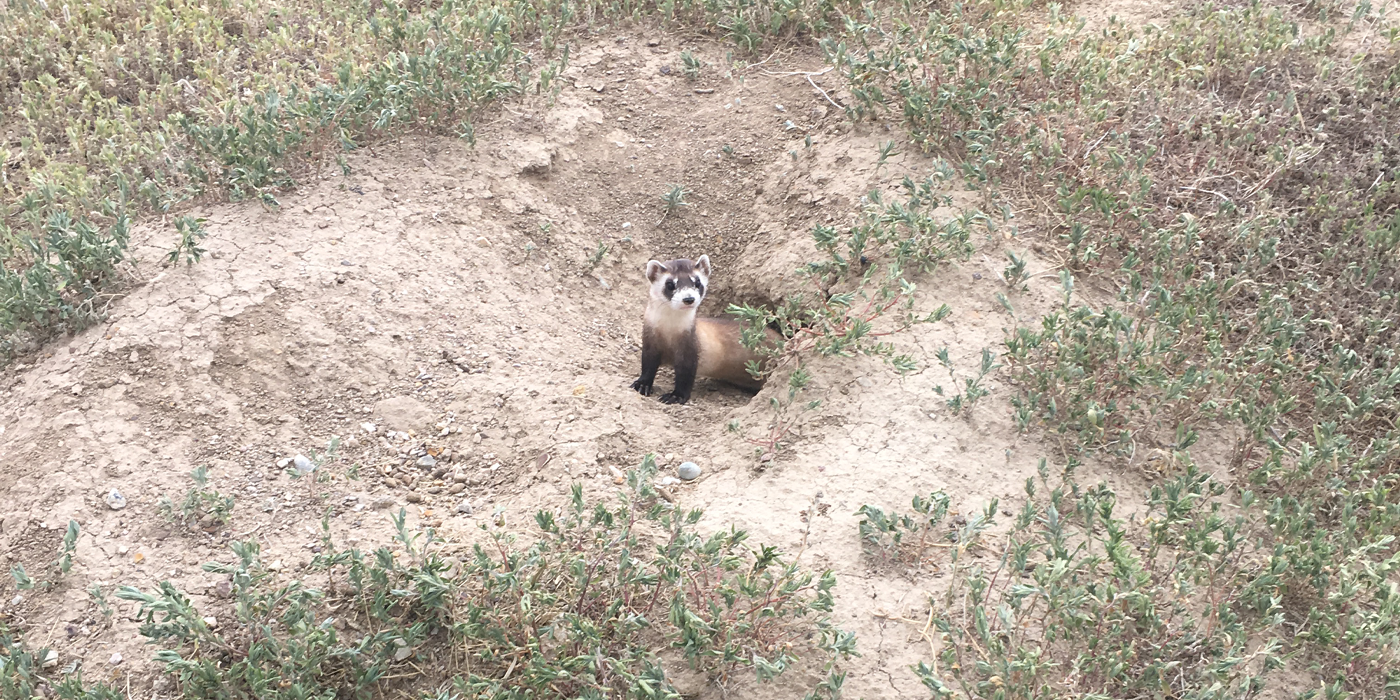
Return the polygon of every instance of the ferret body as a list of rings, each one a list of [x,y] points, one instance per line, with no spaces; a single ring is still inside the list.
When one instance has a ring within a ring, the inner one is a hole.
[[[743,323],[736,320],[697,317],[697,311],[707,291],[711,268],[708,256],[702,255],[697,260],[680,259],[667,262],[649,261],[646,274],[651,284],[649,301],[644,318],[641,376],[631,386],[644,396],[650,396],[657,371],[664,364],[675,368],[676,385],[673,391],[660,397],[662,402],[670,404],[687,403],[697,376],[709,377],[753,391],[762,388],[762,381],[754,379],[746,369],[750,361],[763,362],[765,356],[744,346],[742,342]],[[782,337],[770,329],[765,329],[769,344],[781,344]]]

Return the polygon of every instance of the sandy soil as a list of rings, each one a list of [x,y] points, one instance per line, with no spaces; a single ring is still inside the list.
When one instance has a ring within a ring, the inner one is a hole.
[[[933,352],[947,345],[960,372],[971,372],[984,346],[997,350],[1011,319],[996,301],[1005,248],[1028,254],[1033,274],[1051,266],[1008,226],[979,236],[973,260],[918,280],[924,309],[950,304],[952,318],[894,339],[926,366],[903,378],[874,360],[816,361],[813,394],[824,403],[798,428],[792,447],[767,464],[724,426],[736,419],[754,436],[768,424],[771,386],[757,397],[702,381],[690,405],[670,407],[628,389],[638,370],[646,260],[708,253],[716,266],[709,315],[733,300],[767,301],[797,288],[796,264],[811,258],[810,227],[849,220],[870,188],[894,189],[905,174],[927,173],[929,160],[906,152],[877,168],[879,143],[904,137],[882,124],[852,126],[829,101],[842,99],[835,79],[790,74],[823,69],[819,56],[794,49],[743,71],[726,68],[723,47],[640,31],[609,34],[578,51],[558,100],[524,99],[502,106],[478,127],[476,149],[451,139],[411,137],[353,154],[350,176],[326,173],[269,211],[251,203],[208,207],[208,258],[193,267],[159,265],[172,243],[167,226],[143,231],[136,274],[144,281],[113,306],[109,321],[6,370],[0,392],[0,552],[33,571],[53,558],[70,517],[82,525],[73,574],[55,592],[17,592],[0,582],[0,612],[96,676],[126,673],[148,688],[153,676],[125,602],[105,629],[87,590],[172,580],[201,604],[217,604],[215,582],[198,564],[223,555],[229,538],[256,536],[289,577],[310,560],[325,507],[338,539],[365,547],[388,539],[390,507],[463,540],[496,508],[523,529],[536,509],[557,504],[576,480],[596,494],[614,490],[611,467],[628,468],[655,452],[670,470],[685,459],[702,465],[702,478],[676,488],[682,504],[706,508],[708,528],[738,524],[759,542],[802,552],[806,564],[838,573],[838,620],[859,635],[862,656],[851,667],[848,697],[915,698],[925,693],[908,667],[929,654],[915,627],[887,617],[926,618],[926,594],[942,585],[942,571],[911,579],[873,568],[860,554],[854,511],[865,503],[906,510],[911,496],[943,488],[964,513],[998,497],[1007,511],[1017,509],[1023,483],[1051,446],[1017,435],[1000,378],[968,417],[952,417],[933,387],[949,383]],[[230,525],[209,532],[172,528],[156,514],[157,498],[189,489],[189,470],[206,464],[213,488],[238,497]],[[278,461],[325,448],[334,435],[345,439],[327,482],[290,481]],[[1033,319],[1057,299],[1058,282],[1047,274],[1011,296],[1022,318]],[[1083,479],[1103,479],[1125,496],[1143,491],[1132,471],[1087,465]],[[687,187],[691,205],[665,217],[661,195],[674,183]],[[681,75],[680,50],[688,47],[709,64],[693,83]],[[771,690],[737,693],[786,697],[807,678],[797,671]],[[113,488],[129,502],[121,511],[104,503]],[[422,448],[435,455],[436,468],[414,466]],[[610,249],[597,266],[587,262],[601,240]],[[970,207],[976,194],[956,193],[956,201]]]

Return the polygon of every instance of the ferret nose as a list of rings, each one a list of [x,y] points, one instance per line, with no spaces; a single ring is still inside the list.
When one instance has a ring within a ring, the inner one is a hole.
[[[695,297],[682,297],[682,303],[686,305],[692,305],[695,301]]]

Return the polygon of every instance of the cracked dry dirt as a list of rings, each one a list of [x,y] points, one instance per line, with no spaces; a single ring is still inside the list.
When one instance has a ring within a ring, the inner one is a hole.
[[[337,539],[366,548],[389,539],[389,508],[408,507],[411,523],[436,523],[449,538],[472,540],[482,519],[497,509],[523,529],[536,509],[559,504],[574,480],[596,495],[615,490],[610,466],[625,469],[656,452],[668,468],[693,459],[705,475],[675,491],[684,506],[706,508],[705,528],[746,527],[755,543],[776,544],[839,576],[837,619],[861,640],[846,688],[850,697],[916,697],[923,691],[908,667],[929,654],[917,628],[888,616],[923,619],[940,573],[912,581],[872,568],[860,555],[854,511],[865,503],[906,510],[911,496],[944,488],[964,513],[998,497],[1010,511],[1047,446],[1016,435],[1001,382],[968,418],[952,417],[932,389],[948,380],[932,353],[947,345],[959,370],[972,371],[983,347],[997,348],[1011,319],[995,300],[1004,248],[1028,251],[1030,244],[980,232],[973,261],[918,279],[925,311],[947,302],[951,318],[893,339],[918,357],[924,369],[903,379],[875,360],[842,359],[813,362],[814,395],[824,401],[777,460],[760,468],[750,446],[724,429],[735,418],[754,434],[767,424],[770,387],[756,398],[702,382],[689,406],[673,407],[635,394],[646,260],[709,253],[717,268],[707,313],[717,316],[731,299],[770,300],[795,288],[798,264],[814,257],[809,232],[814,224],[848,222],[871,187],[893,192],[906,173],[921,178],[931,162],[911,153],[877,168],[880,143],[902,137],[879,124],[854,127],[796,72],[821,70],[820,57],[796,50],[746,72],[724,73],[722,49],[635,33],[602,40],[578,53],[557,101],[513,101],[482,120],[476,149],[448,138],[408,138],[354,154],[351,173],[309,180],[272,212],[250,203],[208,207],[207,259],[191,267],[158,265],[171,244],[167,227],[147,229],[137,250],[139,284],[111,307],[110,320],[7,369],[0,398],[0,552],[34,571],[55,557],[68,519],[82,524],[74,570],[56,591],[17,593],[0,583],[4,612],[94,677],[130,672],[135,687],[150,688],[155,678],[130,618],[134,604],[120,603],[112,628],[104,628],[87,589],[172,581],[201,605],[217,605],[214,576],[198,566],[224,554],[230,537],[256,537],[290,577],[311,558],[325,506]],[[159,496],[183,494],[199,465],[207,466],[213,488],[237,498],[230,525],[209,533],[170,527],[155,511]],[[278,461],[325,448],[334,435],[346,439],[325,483],[289,480]],[[1015,298],[1020,315],[1031,319],[1056,299],[1058,282],[1048,274]],[[430,447],[444,470],[467,475],[461,489],[400,457],[416,445]],[[679,75],[679,50],[690,47],[710,63],[696,83]],[[688,188],[690,205],[664,218],[660,196],[674,182]],[[1088,466],[1085,478],[1106,480],[1121,493],[1139,493],[1131,478]],[[761,693],[779,697],[813,678],[798,671]],[[130,504],[117,512],[103,502],[114,487]],[[586,261],[601,240],[610,250],[595,268]],[[127,660],[119,669],[107,663],[114,651]],[[836,100],[837,84],[815,78]],[[1031,272],[1048,267],[1031,253]],[[456,512],[465,498],[475,514]]]

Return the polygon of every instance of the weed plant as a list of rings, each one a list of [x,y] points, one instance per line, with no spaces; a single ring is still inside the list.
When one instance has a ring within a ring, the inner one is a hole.
[[[1071,468],[1066,479],[1052,479],[1042,459],[1039,477],[1026,480],[1026,504],[1016,518],[1001,558],[991,569],[969,564],[941,601],[934,600],[937,656],[915,670],[935,698],[1130,697],[1252,697],[1261,691],[1265,674],[1282,666],[1285,649],[1276,631],[1285,624],[1281,595],[1283,569],[1262,563],[1259,554],[1268,547],[1249,537],[1249,517],[1216,500],[1225,488],[1192,466],[1183,476],[1153,489],[1145,545],[1138,546],[1134,525],[1116,513],[1116,496],[1103,487],[1082,489],[1074,484]]]
[[[235,500],[233,496],[222,494],[215,490],[206,488],[208,481],[207,467],[201,466],[193,470],[189,475],[194,484],[177,503],[166,495],[160,498],[157,505],[158,513],[169,522],[191,527],[199,526],[208,529],[214,529],[227,523],[230,519]]]
[[[457,697],[679,698],[666,673],[667,664],[683,664],[724,682],[742,671],[764,682],[783,673],[809,651],[822,672],[808,698],[838,698],[844,678],[839,662],[855,653],[854,637],[830,625],[834,575],[807,571],[772,546],[750,547],[746,532],[729,529],[700,533],[701,511],[677,509],[655,490],[656,465],[650,456],[627,475],[626,487],[613,502],[587,502],[577,484],[566,508],[538,512],[528,537],[485,524],[481,543],[453,551],[431,530],[411,530],[403,510],[395,516],[395,545],[370,552],[337,547],[323,518],[322,549],[304,574],[285,576],[264,566],[257,541],[233,541],[231,560],[206,564],[203,570],[228,578],[231,602],[202,607],[168,580],[148,590],[125,586],[115,596],[137,604],[141,635],[159,650],[154,655],[187,699],[268,698],[279,700],[319,697],[371,698],[399,691]],[[0,635],[0,690],[5,698],[33,698],[45,684],[34,657],[14,636]],[[87,685],[71,674],[57,686],[56,696],[69,699],[126,697],[102,685]]]
[[[968,697],[1247,697],[1258,693],[1267,672],[1284,663],[1308,678],[1303,697],[1385,697],[1400,689],[1396,572],[1400,561],[1400,451],[1397,345],[1400,322],[1400,175],[1393,127],[1400,115],[1400,33],[1366,3],[1281,6],[1260,3],[1191,5],[1160,24],[1134,29],[1115,22],[1093,33],[1052,3],[1042,25],[1020,0],[978,0],[915,16],[896,6],[874,6],[821,45],[849,82],[848,114],[857,119],[901,118],[921,148],[957,161],[964,180],[994,202],[1011,202],[1060,249],[1061,304],[1037,323],[1012,328],[1002,358],[1018,393],[1013,406],[1019,425],[1057,435],[1068,458],[1090,451],[1132,462],[1163,449],[1190,465],[1189,451],[1206,433],[1235,435],[1226,467],[1236,473],[1232,489],[1211,481],[1175,490],[1203,489],[1172,538],[1152,527],[1145,535],[1113,519],[1111,494],[1067,483],[1065,500],[1024,515],[1011,544],[1033,547],[1034,570],[1013,566],[968,580],[958,617],[944,622],[953,656],[922,672],[935,694]],[[1077,284],[1087,279],[1110,292],[1089,302]],[[1141,556],[1127,543],[1143,537],[1152,556]],[[1013,257],[1006,282],[1023,281]]]
[[[917,360],[886,339],[920,324],[939,322],[952,312],[946,304],[929,313],[916,312],[918,288],[912,277],[932,271],[945,261],[965,259],[971,255],[973,232],[986,218],[976,211],[944,221],[934,217],[933,210],[950,202],[946,189],[952,170],[946,166],[918,183],[906,177],[901,183],[904,200],[887,202],[879,190],[869,192],[860,220],[844,231],[818,224],[811,232],[817,248],[825,257],[803,267],[806,291],[788,294],[778,307],[732,304],[727,310],[745,323],[741,339],[747,347],[757,350],[764,358],[751,362],[748,371],[756,377],[788,373],[787,398],[772,398],[773,417],[766,436],[748,439],[770,455],[787,442],[801,415],[817,407],[817,402],[798,399],[811,380],[802,363],[810,356],[878,357],[901,375],[918,368]],[[768,343],[766,329],[776,329],[785,340],[776,347]]]

